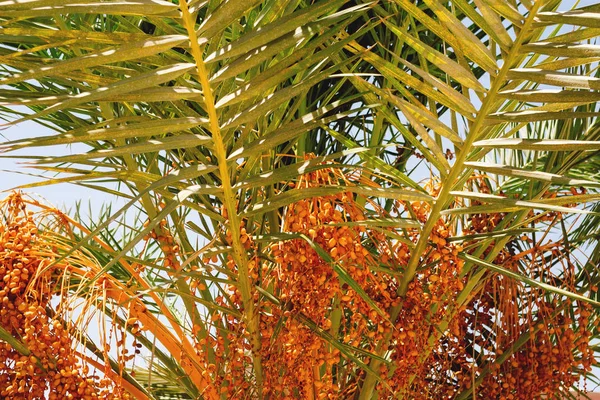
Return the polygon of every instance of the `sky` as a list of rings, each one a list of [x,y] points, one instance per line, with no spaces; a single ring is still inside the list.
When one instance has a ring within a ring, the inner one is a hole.
[[[115,196],[99,191],[73,184],[58,184],[24,189],[25,192],[39,196],[48,204],[56,207],[66,212],[73,209],[77,202],[81,202],[83,210],[91,209],[92,213],[99,210],[103,203],[115,202],[123,205],[123,201]],[[25,160],[19,160],[11,158],[0,158],[0,198],[4,197],[14,188],[24,184],[43,181],[34,175],[40,172],[28,167]],[[11,140],[54,134],[50,129],[31,121],[27,121],[0,131],[0,142]],[[84,145],[73,146],[38,148],[34,149],[35,155],[66,155],[85,151],[89,148]],[[28,154],[27,150],[14,152],[15,156]]]

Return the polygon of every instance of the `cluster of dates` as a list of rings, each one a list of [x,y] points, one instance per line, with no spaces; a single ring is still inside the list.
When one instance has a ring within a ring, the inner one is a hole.
[[[260,315],[261,347],[259,353],[250,345],[249,334],[243,322],[234,317],[215,314],[215,320],[225,321],[227,336],[215,339],[220,357],[213,369],[228,377],[222,384],[222,394],[231,399],[239,388],[251,387],[252,357],[261,356],[263,370],[263,391],[269,398],[286,399],[352,399],[360,390],[366,369],[376,355],[388,361],[379,363],[377,391],[382,399],[401,393],[407,398],[451,399],[471,389],[475,398],[533,399],[573,385],[595,361],[589,345],[590,331],[596,322],[590,320],[591,310],[586,302],[570,302],[558,295],[533,288],[496,273],[483,272],[475,288],[466,288],[471,274],[482,270],[464,271],[465,261],[460,255],[473,252],[475,242],[451,240],[456,230],[450,219],[439,219],[433,229],[416,274],[404,295],[399,294],[400,283],[420,231],[367,224],[365,220],[391,216],[381,208],[349,191],[301,200],[287,207],[282,216],[282,231],[291,237],[263,250],[243,229],[243,241],[252,257],[249,263],[249,271],[256,284],[277,299],[253,293]],[[518,258],[511,256],[508,247],[499,252],[494,262],[510,270],[558,281],[559,274],[564,290],[574,289],[574,282],[563,279],[570,274],[539,262],[528,271],[519,270]],[[325,168],[305,175],[295,185],[295,190],[331,185],[336,180],[352,185],[338,170]],[[463,236],[489,232],[503,219],[504,214],[476,214],[463,230]],[[395,205],[425,223],[430,213],[430,204],[414,202]],[[220,298],[223,305],[232,304],[243,309],[240,291],[232,284],[227,295]],[[228,265],[233,274],[238,271],[235,263],[230,257]],[[549,223],[548,215],[542,215],[537,223]],[[543,259],[544,251],[532,257],[533,261]],[[395,319],[391,320],[392,310],[399,310]],[[332,341],[341,340],[343,349]],[[465,297],[463,290],[472,291]]]
[[[70,267],[68,263],[61,262],[55,263],[60,257],[55,252],[45,233],[38,228],[37,219],[43,217],[28,210],[20,194],[15,193],[0,203],[0,213],[3,218],[0,231],[0,327],[24,346],[17,351],[9,342],[0,341],[0,398],[10,400],[24,400],[45,399],[56,400],[129,399],[128,395],[121,389],[115,388],[113,382],[105,375],[93,374],[76,349],[73,328],[54,310],[66,302],[63,277]]]

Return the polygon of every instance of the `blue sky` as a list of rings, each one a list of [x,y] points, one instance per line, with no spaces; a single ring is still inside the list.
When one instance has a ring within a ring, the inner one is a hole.
[[[47,200],[46,202],[66,212],[73,208],[77,202],[81,202],[83,209],[99,210],[103,203],[114,202],[122,203],[117,197],[98,191],[72,184],[60,184],[25,189],[27,193],[38,195]],[[40,173],[24,165],[25,160],[19,160],[8,158],[0,158],[0,193],[0,197],[4,197],[6,192],[17,186],[40,181],[37,177],[30,175]],[[54,134],[51,130],[34,122],[28,121],[1,131],[2,141]],[[64,155],[86,151],[88,146],[82,145],[77,146],[40,148],[34,149],[35,155]],[[14,152],[14,155],[27,155],[27,150]]]

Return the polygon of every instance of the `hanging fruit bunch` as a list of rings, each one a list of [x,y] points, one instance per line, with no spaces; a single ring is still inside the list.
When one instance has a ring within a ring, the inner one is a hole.
[[[588,338],[593,325],[589,303],[569,300],[496,273],[485,272],[464,303],[456,303],[470,279],[462,254],[472,253],[475,242],[451,240],[457,235],[455,221],[446,218],[437,221],[421,258],[421,265],[405,293],[399,293],[400,282],[420,233],[419,229],[404,229],[364,222],[384,218],[397,219],[405,212],[424,224],[432,206],[425,202],[398,202],[390,212],[351,191],[353,185],[373,185],[369,181],[356,176],[351,179],[337,169],[325,168],[306,174],[290,189],[301,191],[313,188],[343,186],[350,189],[323,196],[304,198],[288,206],[282,214],[282,232],[287,238],[264,249],[250,236],[253,226],[244,226],[240,236],[250,255],[249,271],[258,289],[253,296],[260,311],[261,356],[263,369],[263,392],[270,399],[354,399],[372,359],[382,354],[377,391],[381,399],[400,394],[409,399],[451,399],[475,386],[474,397],[479,398],[533,399],[573,385],[594,361]],[[215,312],[212,317],[227,335],[216,335],[217,363],[212,366],[216,376],[228,376],[219,384],[224,398],[241,398],[251,383],[253,349],[244,323],[236,317]],[[565,263],[565,270],[553,269],[540,259],[547,250],[560,251],[561,243],[555,243],[540,252],[525,272],[510,251],[509,244],[499,252],[495,262],[507,269],[535,277],[545,276],[567,290],[575,290],[572,267]],[[462,235],[491,232],[507,215],[501,213],[475,214],[462,231]],[[232,284],[227,293],[219,297],[220,305],[243,309],[240,290]],[[229,257],[228,267],[233,277],[238,272],[235,262]],[[552,217],[544,213],[535,223],[547,223]],[[438,189],[434,182],[428,186],[434,197]],[[488,186],[482,186],[481,191],[492,192]],[[231,243],[231,232],[226,232],[227,240]],[[493,242],[483,255],[492,251]]]
[[[75,347],[74,327],[56,308],[68,308],[67,288],[68,282],[65,277],[73,267],[67,262],[56,262],[59,258],[47,232],[40,230],[38,223],[44,216],[27,210],[26,204],[20,194],[15,193],[0,203],[0,210],[3,220],[0,231],[0,326],[5,333],[20,341],[25,348],[18,351],[7,342],[0,342],[0,399],[126,399],[130,398],[119,385],[115,385],[110,369],[102,371],[102,377],[92,371]]]
[[[386,369],[389,387],[393,393],[402,393],[409,398],[453,398],[459,392],[461,387],[470,377],[455,373],[456,370],[471,365],[466,355],[457,320],[452,317],[456,299],[464,288],[467,279],[461,274],[465,261],[458,256],[463,250],[462,243],[449,241],[451,237],[456,235],[455,228],[447,220],[439,219],[435,224],[429,237],[428,245],[423,253],[420,267],[401,300],[401,306],[395,325],[398,335],[392,336],[390,358],[392,360],[391,367]],[[422,223],[426,222],[431,210],[431,204],[426,202],[401,203],[407,212]],[[411,256],[411,245],[402,245],[398,254],[392,255],[392,259],[401,259],[402,273]],[[410,243],[416,243],[420,236],[419,228],[405,231]],[[432,181],[425,186],[433,197],[437,196],[440,185]],[[380,393],[386,393],[385,387],[381,382],[378,387]]]
[[[282,216],[282,229],[290,238],[270,246],[265,257],[254,256],[249,263],[250,273],[264,293],[270,293],[274,296],[255,296],[259,302],[262,344],[260,353],[264,370],[264,392],[274,399],[313,398],[326,399],[351,398],[358,389],[363,372],[355,363],[366,366],[384,340],[389,342],[390,359],[382,365],[380,391],[394,392],[411,385],[411,375],[423,376],[412,384],[418,392],[424,385],[431,386],[426,372],[431,366],[419,362],[419,358],[436,321],[443,319],[447,304],[463,286],[459,273],[463,262],[457,256],[462,247],[445,242],[452,231],[441,220],[434,231],[432,247],[426,262],[433,266],[422,269],[404,297],[402,311],[395,322],[390,320],[390,310],[399,306],[398,281],[410,256],[410,243],[418,237],[417,230],[412,231],[401,241],[390,239],[399,235],[394,227],[368,227],[365,219],[390,216],[376,204],[349,191],[340,191],[334,194],[304,199],[290,205]],[[215,315],[215,321],[226,321],[227,336],[216,340],[228,346],[218,346],[218,352],[230,352],[217,366],[229,380],[222,388],[229,398],[235,398],[235,388],[249,386],[247,371],[251,364],[247,330],[238,318]],[[303,176],[294,186],[299,191],[323,186],[369,184],[366,180],[350,180],[338,169],[324,168]],[[437,368],[445,368],[455,361],[446,353],[447,347],[433,349]],[[232,304],[242,309],[241,295],[236,286],[232,285],[227,298],[219,297],[223,305]],[[250,252],[259,255],[259,247],[248,235],[245,227],[240,238]],[[429,205],[417,203],[410,206],[413,212],[425,219]],[[233,275],[238,269],[231,257],[227,263]],[[340,339],[344,346],[334,344]]]
[[[591,331],[600,323],[597,319],[591,319],[592,305],[582,299],[575,300],[558,293],[527,285],[509,277],[489,272],[477,293],[459,317],[461,321],[461,334],[469,351],[468,356],[474,366],[467,372],[478,379],[477,398],[535,399],[542,395],[550,396],[577,383],[595,362],[593,350],[590,346]],[[528,249],[516,253],[512,242],[508,242],[495,258],[494,263],[509,271],[532,277],[572,293],[577,293],[575,266],[570,260],[568,249],[562,239],[549,240],[542,245],[534,243],[527,234],[518,239],[532,246]],[[465,234],[479,234],[493,231],[507,215],[502,213],[472,215],[470,224],[465,230]],[[551,211],[541,214],[530,212],[527,216],[532,225],[543,231],[548,232],[563,219],[560,212]],[[480,192],[490,193],[491,189],[482,177],[474,177]],[[490,253],[496,243],[492,242],[483,252],[484,256]],[[547,197],[557,198],[558,192],[548,192]],[[569,190],[565,195],[579,194]]]
[[[385,313],[379,314],[366,302],[367,297],[382,310],[388,308],[395,300],[387,294],[394,289],[387,286],[396,284],[387,276],[376,274],[370,267],[376,264],[370,252],[363,244],[364,239],[385,242],[383,233],[369,231],[359,224],[366,219],[364,213],[355,201],[351,191],[335,194],[302,200],[288,207],[283,219],[283,232],[305,237],[285,241],[271,246],[271,257],[277,262],[274,267],[263,264],[262,273],[265,284],[282,301],[283,307],[278,309],[265,304],[263,308],[271,310],[261,315],[267,371],[273,395],[282,397],[295,395],[305,399],[314,394],[319,398],[330,398],[345,390],[348,397],[355,386],[350,377],[347,382],[340,382],[334,377],[341,362],[340,350],[327,343],[299,318],[308,320],[319,330],[340,338],[346,345],[367,350],[374,349],[378,341],[390,327]],[[334,169],[324,169],[303,176],[294,190],[300,190],[339,183],[346,184],[343,176]],[[364,290],[364,296],[350,287],[352,282]]]

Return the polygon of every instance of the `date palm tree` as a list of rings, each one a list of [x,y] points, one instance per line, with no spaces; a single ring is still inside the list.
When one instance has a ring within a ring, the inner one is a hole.
[[[70,183],[122,197],[126,204],[117,210],[107,206],[96,221],[56,213],[48,206],[25,198],[24,205],[41,210],[38,222],[55,252],[50,265],[71,265],[73,271],[63,276],[62,301],[83,300],[84,307],[60,318],[80,345],[79,356],[135,398],[251,399],[526,398],[569,396],[586,376],[589,388],[595,381],[600,248],[598,240],[600,141],[598,124],[599,5],[575,8],[571,2],[556,0],[213,1],[183,0],[1,0],[0,5],[0,99],[5,126],[33,120],[53,132],[31,138],[7,138],[0,151],[32,163],[42,180],[22,187]],[[3,325],[0,335],[19,354],[42,360],[28,342]],[[90,150],[68,155],[40,155],[41,147],[83,144]],[[107,339],[98,325],[105,323],[125,336]],[[47,306],[50,318],[57,309],[51,301]],[[27,148],[27,157],[10,153]]]

